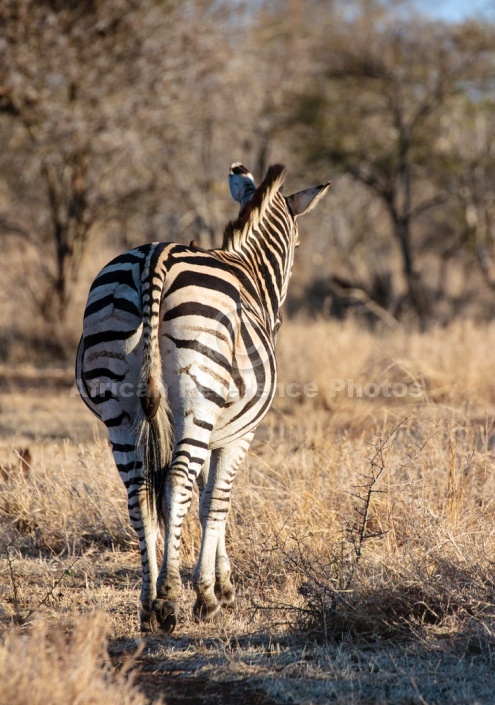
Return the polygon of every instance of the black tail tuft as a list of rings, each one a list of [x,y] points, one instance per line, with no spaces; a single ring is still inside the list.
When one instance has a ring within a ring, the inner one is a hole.
[[[147,423],[147,437],[144,444],[144,458],[145,478],[147,494],[151,509],[155,512],[160,523],[163,524],[163,516],[165,487],[165,483],[168,467],[170,463],[170,450],[163,447],[163,434],[160,428],[158,418],[154,418]]]

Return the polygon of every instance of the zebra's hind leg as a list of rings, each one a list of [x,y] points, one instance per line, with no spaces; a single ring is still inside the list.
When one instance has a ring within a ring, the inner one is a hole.
[[[207,441],[201,441],[191,437],[187,437],[177,443],[172,463],[167,471],[165,486],[165,505],[164,509],[165,527],[164,558],[162,566],[159,573],[157,585],[157,596],[153,604],[152,609],[161,630],[168,634],[172,633],[175,628],[178,615],[179,603],[182,587],[179,567],[180,547],[182,524],[190,506],[193,486],[209,454]]]
[[[235,589],[230,578],[230,562],[227,553],[225,539],[226,521],[219,524],[219,533],[216,556],[215,577],[215,584],[214,591],[218,601],[222,607],[233,607],[235,602]],[[208,480],[209,470],[209,456],[197,479],[197,483],[200,495],[200,522],[202,518],[202,499],[204,490]]]
[[[229,608],[233,608],[235,604],[235,587],[231,579],[231,570],[230,561],[227,554],[225,538],[226,522],[224,522],[219,526],[220,530],[218,540],[216,557],[215,576],[215,581],[214,592],[221,607]]]
[[[235,602],[235,589],[230,579],[230,563],[226,549],[225,536],[226,522],[219,523],[219,533],[216,556],[215,577],[215,584],[214,591],[218,601],[222,607],[233,607]],[[204,511],[203,498],[203,493],[208,481],[209,469],[209,456],[197,479],[197,483],[200,495],[200,522],[202,519],[202,512]]]
[[[253,433],[223,448],[212,451],[208,480],[200,501],[200,515],[202,527],[202,543],[198,562],[193,575],[193,583],[197,596],[193,614],[199,619],[214,619],[218,614],[221,606],[232,607],[235,601],[235,588],[231,580],[230,562],[227,554],[225,540],[226,520],[229,512],[231,490],[237,468],[247,452]]]
[[[142,632],[157,632],[157,626],[156,619],[151,606],[156,596],[157,575],[156,544],[158,533],[158,523],[153,503],[149,501],[143,469],[142,449],[137,448],[135,439],[130,431],[124,434],[121,428],[118,433],[110,429],[110,438],[115,462],[128,493],[128,508],[130,520],[138,538],[141,557],[142,574],[141,597],[141,611],[140,616],[141,628]]]

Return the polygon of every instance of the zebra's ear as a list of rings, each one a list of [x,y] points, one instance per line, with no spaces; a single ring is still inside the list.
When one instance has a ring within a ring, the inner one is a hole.
[[[324,195],[332,182],[327,182],[327,183],[314,187],[308,188],[286,197],[286,200],[294,217],[305,214],[315,207],[318,202]]]

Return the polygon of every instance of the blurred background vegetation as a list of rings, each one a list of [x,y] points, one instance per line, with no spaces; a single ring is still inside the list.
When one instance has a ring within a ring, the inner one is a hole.
[[[495,24],[488,16],[457,22],[440,21],[418,11],[415,3],[365,0],[2,0],[0,7],[0,243],[4,257],[0,273],[0,362],[48,364],[73,358],[88,286],[103,264],[123,249],[154,240],[199,241],[203,247],[220,246],[225,223],[237,213],[228,193],[226,175],[231,161],[242,160],[260,180],[269,162],[283,161],[289,169],[287,192],[331,178],[332,195],[304,224],[287,309],[288,315],[362,318],[363,325],[427,327],[462,317],[485,321],[495,314]]]

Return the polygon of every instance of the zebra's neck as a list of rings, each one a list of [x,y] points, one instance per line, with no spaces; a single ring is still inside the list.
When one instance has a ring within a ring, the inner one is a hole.
[[[275,325],[280,307],[285,299],[293,262],[295,242],[295,225],[290,213],[285,199],[279,191],[286,171],[282,166],[276,165],[269,170],[265,179],[252,198],[241,211],[238,220],[228,225],[224,235],[223,250],[228,253],[235,253],[250,276],[255,281],[264,311],[268,316],[271,326]]]

